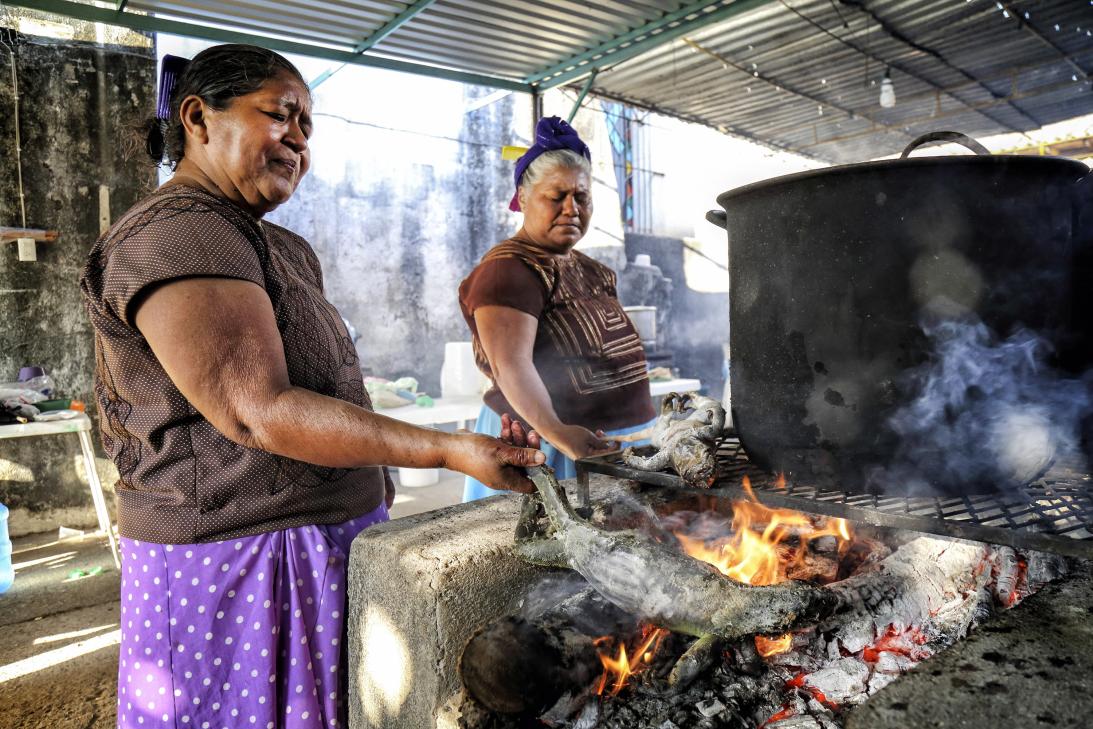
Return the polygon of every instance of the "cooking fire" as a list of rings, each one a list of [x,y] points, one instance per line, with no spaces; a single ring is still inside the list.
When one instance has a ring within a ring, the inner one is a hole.
[[[651,505],[636,499],[607,508],[588,529],[614,552],[601,552],[603,559],[584,561],[580,554],[581,524],[567,522],[568,504],[550,473],[536,477],[550,526],[526,529],[536,535],[521,549],[542,559],[547,544],[561,545],[569,566],[585,577],[561,589],[553,583],[551,598],[532,600],[538,607],[490,622],[472,639],[463,655],[462,672],[468,695],[463,700],[461,726],[682,729],[686,727],[754,727],[792,729],[841,727],[846,710],[864,701],[916,665],[960,639],[992,613],[1012,607],[1037,588],[1066,573],[1065,559],[1044,553],[851,525],[848,520],[764,505],[745,475],[741,485],[746,498],[732,501],[701,495]],[[669,551],[746,598],[705,612],[696,608],[690,584],[671,573],[636,570],[664,564]],[[675,612],[637,594],[672,596]]]

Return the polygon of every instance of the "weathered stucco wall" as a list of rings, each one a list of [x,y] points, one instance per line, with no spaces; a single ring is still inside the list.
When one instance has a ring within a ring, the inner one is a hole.
[[[6,43],[15,42],[15,61],[20,95],[19,120],[27,226],[60,230],[58,242],[37,245],[38,262],[18,262],[14,244],[0,248],[0,379],[14,380],[20,366],[41,363],[55,379],[60,393],[90,402],[92,398],[94,363],[93,340],[77,283],[88,250],[100,233],[100,186],[106,186],[110,219],[119,215],[155,185],[155,170],[139,156],[131,130],[154,104],[155,66],[151,48],[120,47],[19,36],[1,27]],[[59,522],[71,526],[95,525],[75,434],[27,439],[0,440],[0,500],[12,508],[12,533],[55,528]],[[15,119],[10,56],[7,46],[0,44],[0,226],[21,226],[15,147]],[[100,470],[107,485],[117,479],[107,459],[99,458]]]
[[[312,244],[322,262],[327,295],[361,335],[358,347],[364,370],[384,377],[416,376],[424,390],[437,395],[445,342],[470,339],[456,302],[459,283],[488,249],[517,230],[517,217],[507,210],[512,165],[499,159],[501,145],[513,143],[514,98],[509,97],[465,114],[463,108],[490,92],[484,88],[456,87],[434,115],[449,118],[430,129],[411,133],[377,124],[359,99],[321,88],[316,103],[316,131],[312,139],[313,168],[291,201],[268,217],[300,234]]]
[[[531,107],[529,96],[348,65],[317,87],[314,93],[315,129],[311,140],[312,168],[291,201],[268,217],[300,234],[314,246],[323,266],[327,295],[361,335],[358,348],[365,371],[384,377],[415,376],[423,390],[437,395],[445,341],[466,341],[471,337],[458,308],[458,285],[488,249],[518,231],[523,216],[509,211],[514,163],[500,158],[503,145],[530,145]],[[612,266],[622,263],[622,235],[605,126],[597,107],[581,111],[573,122],[602,162],[594,181],[595,212],[593,226],[579,247]],[[571,102],[558,93],[547,97],[544,113],[567,116]],[[293,57],[307,78],[316,78],[329,64]],[[191,40],[178,49],[187,56],[198,49]],[[161,37],[160,51],[175,53]]]

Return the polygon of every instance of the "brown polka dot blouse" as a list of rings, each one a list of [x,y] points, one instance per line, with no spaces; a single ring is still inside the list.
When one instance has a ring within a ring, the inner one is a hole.
[[[387,474],[379,467],[348,469],[320,467],[236,444],[217,431],[176,388],[133,323],[134,303],[148,288],[184,277],[215,276],[242,279],[263,286],[272,302],[292,384],[372,409],[363,385],[356,351],[335,308],[325,299],[319,262],[306,241],[282,227],[258,220],[236,206],[204,191],[179,184],[166,186],[133,207],[93,246],[80,283],[95,332],[97,367],[95,388],[104,447],[118,467],[121,478],[117,487],[119,531],[123,537],[161,543],[188,543],[210,541],[306,525],[344,522],[377,508],[383,499]]]

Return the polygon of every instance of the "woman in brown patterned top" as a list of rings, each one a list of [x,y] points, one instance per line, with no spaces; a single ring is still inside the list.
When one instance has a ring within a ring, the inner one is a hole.
[[[149,151],[158,162],[165,156],[175,173],[169,182],[123,215],[93,248],[80,281],[96,337],[98,401],[104,445],[119,468],[118,517],[123,557],[118,726],[286,726],[345,727],[344,631],[346,562],[350,542],[359,530],[386,519],[393,492],[384,465],[455,468],[502,489],[532,491],[521,467],[542,461],[543,454],[479,434],[454,435],[416,427],[371,412],[354,347],[337,312],[324,296],[319,262],[306,240],[261,218],[290,198],[309,166],[310,93],[298,70],[276,53],[248,45],[210,47],[188,62],[168,58],[161,83],[162,119],[150,126]],[[515,442],[525,441],[520,427],[513,426]]]
[[[516,235],[491,249],[458,289],[461,310],[470,329],[478,366],[492,381],[475,428],[480,433],[499,433],[502,414],[515,413],[542,435],[547,461],[563,479],[576,475],[572,460],[613,449],[610,437],[645,429],[654,417],[644,352],[640,339],[617,298],[614,271],[574,249],[588,229],[592,213],[590,154],[587,147],[568,123],[554,116],[538,123],[535,144],[517,163],[515,175],[517,190],[510,207],[524,212],[524,223]],[[466,479],[464,501],[490,496],[495,491],[472,477]]]

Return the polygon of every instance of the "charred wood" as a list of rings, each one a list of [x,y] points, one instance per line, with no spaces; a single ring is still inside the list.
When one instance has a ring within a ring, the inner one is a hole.
[[[566,693],[586,690],[600,673],[601,665],[593,640],[606,634],[627,634],[637,630],[637,620],[621,611],[590,588],[586,588],[531,617],[511,615],[498,618],[485,625],[469,641],[460,659],[460,673],[467,692],[483,706],[493,711],[506,714],[540,714],[553,705]]]
[[[724,648],[725,642],[716,636],[710,635],[697,639],[676,662],[668,675],[668,685],[675,690],[681,690],[691,685],[696,678],[706,671],[719,659]]]

